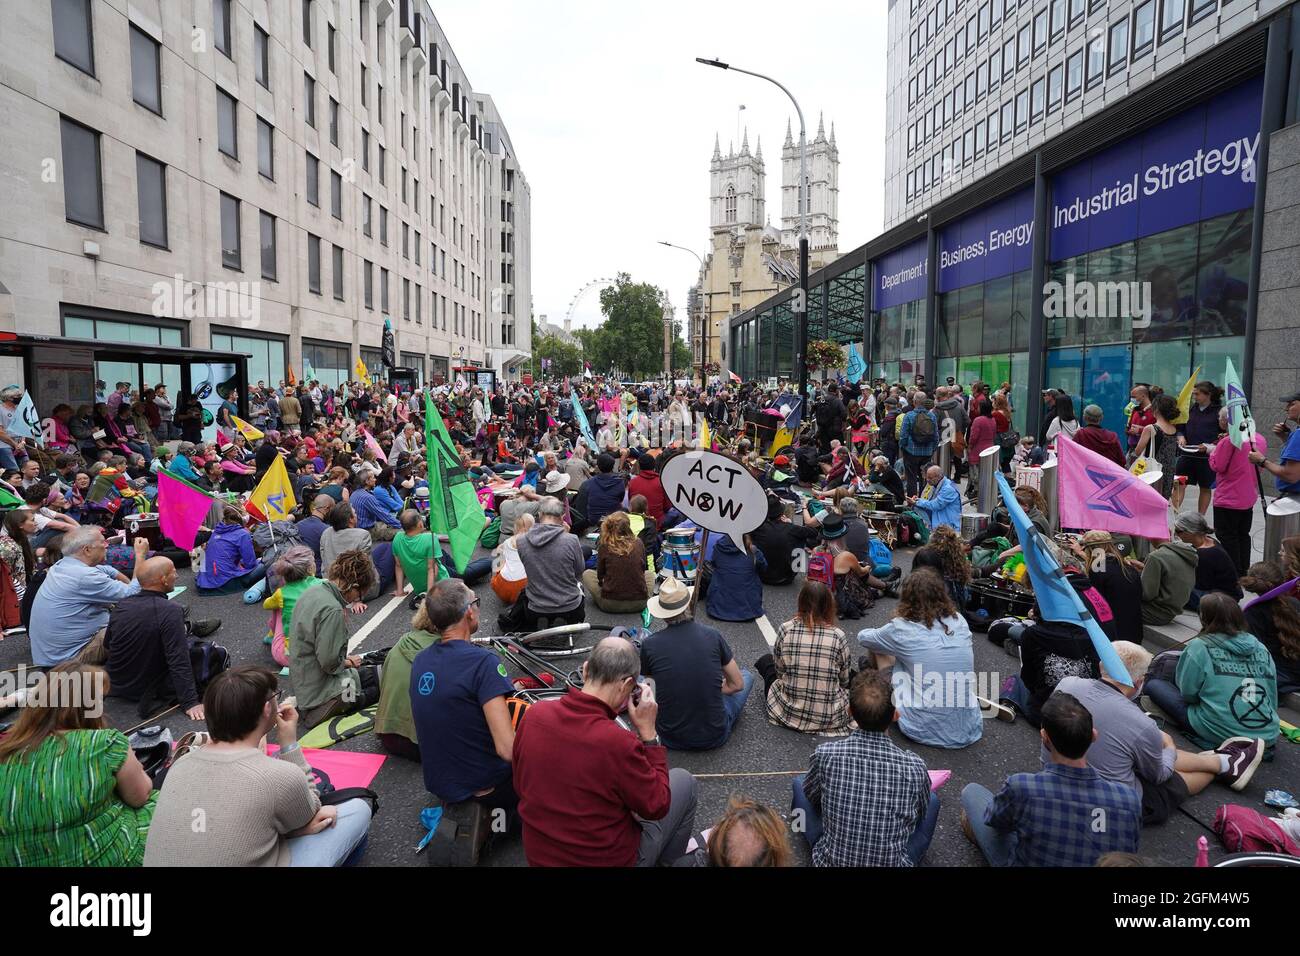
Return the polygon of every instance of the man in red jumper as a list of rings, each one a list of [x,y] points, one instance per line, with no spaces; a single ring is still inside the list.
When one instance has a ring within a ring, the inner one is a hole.
[[[570,689],[566,697],[531,708],[517,727],[512,760],[526,857],[530,866],[668,866],[683,855],[694,828],[698,783],[687,770],[668,770],[666,752],[656,733],[657,705],[648,684],[637,684],[641,662],[636,648],[624,638],[608,637],[597,644],[583,667],[583,689]],[[634,730],[631,734],[614,721],[625,705]]]

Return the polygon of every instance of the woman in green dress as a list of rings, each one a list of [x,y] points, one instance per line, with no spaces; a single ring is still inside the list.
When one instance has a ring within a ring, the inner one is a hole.
[[[105,725],[102,703],[108,691],[108,676],[102,668],[69,661],[42,675],[29,692],[14,727],[0,742],[0,866],[141,866],[145,843],[156,799],[149,777],[131,750],[126,735]]]

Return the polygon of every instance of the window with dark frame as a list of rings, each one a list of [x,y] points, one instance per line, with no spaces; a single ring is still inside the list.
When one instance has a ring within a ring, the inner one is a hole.
[[[258,135],[258,162],[259,174],[269,180],[274,181],[274,144],[273,140],[274,130],[270,123],[259,117],[257,121]]]
[[[232,0],[213,0],[213,17],[214,45],[217,50],[233,60],[232,23]]]
[[[276,218],[265,211],[259,211],[260,229],[260,242],[261,274],[262,278],[271,281],[277,281]]]
[[[1162,43],[1180,34],[1184,28],[1186,16],[1187,0],[1161,0],[1160,34],[1159,38]]]
[[[1046,113],[1049,115],[1061,109],[1063,104],[1064,68],[1063,64],[1058,64],[1049,71],[1048,76]]]
[[[337,171],[331,170],[330,174],[331,186],[331,212],[332,216],[340,221],[343,219],[342,204],[342,177]]]
[[[1155,6],[1156,0],[1146,0],[1135,8],[1132,21],[1133,30],[1131,61],[1135,61],[1151,52],[1154,45],[1154,28]]]
[[[344,301],[344,249],[337,245],[332,245],[332,289],[334,298],[339,301]]]
[[[1105,75],[1106,55],[1105,37],[1099,34],[1090,39],[1087,46],[1086,79],[1086,88],[1090,89],[1103,80]]]
[[[306,157],[306,199],[310,204],[319,208],[319,159],[308,151]]]
[[[254,23],[254,42],[255,76],[256,82],[270,90],[270,73],[269,56],[270,46],[268,33]]]
[[[95,77],[91,0],[51,0],[54,49],[56,57],[90,76]]]
[[[304,72],[304,116],[306,124],[315,130],[316,125],[316,113],[315,109],[316,93],[316,82],[310,74]]]
[[[1108,38],[1108,75],[1113,75],[1126,67],[1128,54],[1129,22],[1128,18],[1123,18],[1110,26]]]
[[[218,150],[233,159],[238,161],[237,112],[237,102],[234,97],[217,86],[216,90],[218,113]]]
[[[321,294],[321,274],[320,250],[321,240],[318,236],[308,234],[308,279],[309,291],[315,294]]]
[[[242,259],[240,229],[240,201],[235,197],[223,192],[220,196],[222,263],[224,267],[242,272]]]
[[[157,114],[162,116],[161,89],[160,44],[150,36],[132,24],[130,30],[131,65],[132,73],[132,90],[134,102]]]
[[[1066,65],[1066,92],[1065,99],[1067,103],[1071,101],[1079,95],[1083,88],[1084,50],[1078,50],[1068,57]]]
[[[142,243],[164,249],[168,248],[166,185],[166,166],[155,159],[137,151],[136,161],[139,223],[139,238]]]

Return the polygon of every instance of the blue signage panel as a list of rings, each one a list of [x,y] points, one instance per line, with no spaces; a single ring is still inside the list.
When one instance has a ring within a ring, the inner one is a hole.
[[[927,291],[928,259],[927,250],[928,240],[922,237],[908,245],[889,253],[874,262],[875,282],[874,309],[881,310],[925,298]]]
[[[942,293],[1031,268],[1034,218],[1034,192],[1031,186],[973,213],[942,228],[937,235],[939,266],[936,289]]]
[[[1249,207],[1254,203],[1262,94],[1262,77],[1246,82],[1135,137],[1126,140],[1053,176],[1051,187],[1049,260],[1057,261]]]

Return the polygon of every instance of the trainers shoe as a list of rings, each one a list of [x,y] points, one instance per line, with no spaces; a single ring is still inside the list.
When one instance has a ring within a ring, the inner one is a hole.
[[[1013,709],[1003,704],[994,702],[977,696],[982,718],[987,719],[994,718],[1006,722],[1014,722],[1016,715]]]
[[[205,638],[216,632],[222,625],[221,619],[205,619],[190,623],[190,631],[192,636],[198,638]],[[266,643],[270,643],[269,638]]]
[[[1233,737],[1224,741],[1214,752],[1228,757],[1228,770],[1217,777],[1233,790],[1239,792],[1247,786],[1263,757],[1265,746],[1263,740],[1243,737]]]

